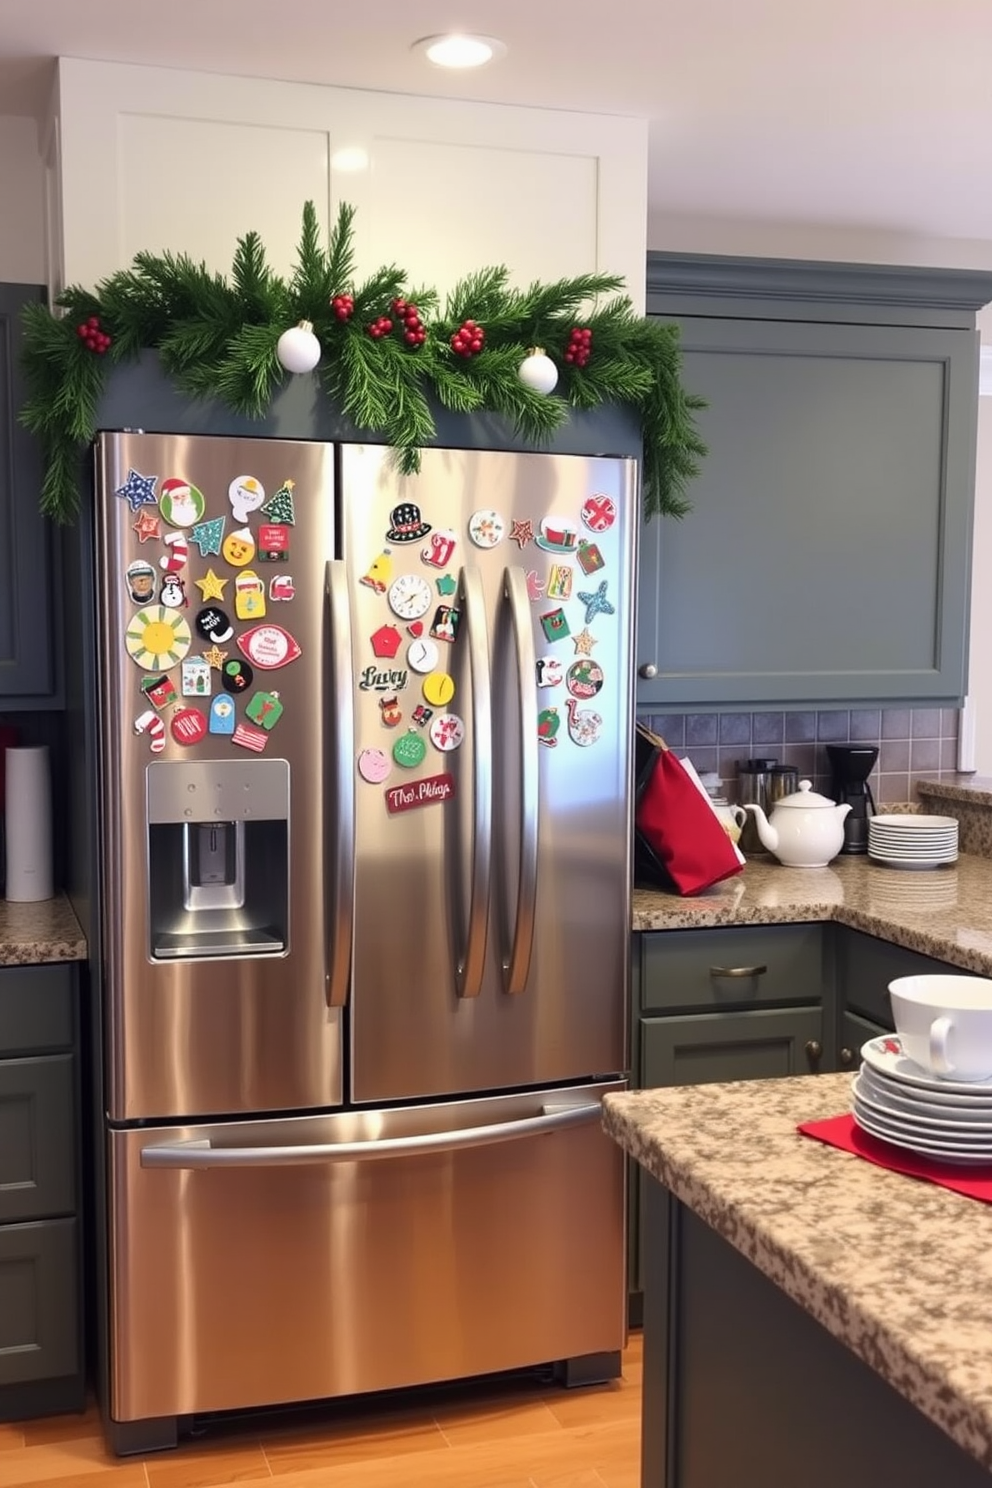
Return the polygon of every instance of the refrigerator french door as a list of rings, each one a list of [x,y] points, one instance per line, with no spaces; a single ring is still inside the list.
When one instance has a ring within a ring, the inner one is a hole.
[[[101,436],[97,451],[99,710],[109,1243],[110,1413],[123,1451],[173,1439],[178,1415],[400,1386],[548,1361],[615,1358],[624,1338],[623,1161],[598,1128],[601,1092],[623,1084],[629,903],[630,645],[635,469],[631,461],[429,449],[419,476],[401,477],[383,447],[127,434]]]

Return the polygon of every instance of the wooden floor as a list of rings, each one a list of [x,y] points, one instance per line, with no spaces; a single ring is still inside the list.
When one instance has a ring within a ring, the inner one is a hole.
[[[641,1334],[633,1333],[624,1356],[622,1381],[570,1392],[532,1380],[452,1387],[375,1403],[335,1403],[322,1411],[212,1423],[207,1437],[185,1441],[175,1451],[121,1461],[108,1455],[96,1412],[0,1426],[0,1485],[5,1488],[41,1483],[53,1488],[212,1488],[216,1485],[276,1482],[280,1488],[463,1488],[639,1488]]]

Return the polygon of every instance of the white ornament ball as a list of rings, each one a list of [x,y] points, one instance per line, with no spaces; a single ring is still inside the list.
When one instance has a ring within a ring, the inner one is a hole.
[[[534,349],[523,361],[517,370],[520,381],[533,390],[544,395],[550,394],[556,386],[558,379],[558,371],[554,362],[540,349]]]
[[[296,374],[302,374],[312,371],[320,360],[321,350],[320,344],[313,332],[311,322],[303,321],[297,325],[283,332],[278,341],[276,349],[279,361],[286,370]]]

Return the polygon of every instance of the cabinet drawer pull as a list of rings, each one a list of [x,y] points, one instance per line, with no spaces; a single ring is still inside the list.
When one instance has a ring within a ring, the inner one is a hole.
[[[731,978],[749,978],[764,975],[767,971],[767,966],[762,964],[748,966],[732,967],[710,966],[710,977]]]

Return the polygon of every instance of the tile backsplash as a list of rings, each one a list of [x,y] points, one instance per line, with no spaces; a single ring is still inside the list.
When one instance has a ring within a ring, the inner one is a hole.
[[[862,709],[796,712],[781,711],[655,714],[643,720],[673,748],[688,756],[698,771],[719,771],[728,796],[734,800],[738,760],[762,756],[798,767],[801,777],[811,779],[814,789],[829,794],[830,772],[826,743],[863,743],[880,747],[879,759],[869,781],[877,805],[916,800],[915,783],[919,777],[938,778],[956,773],[959,715],[956,709]]]

